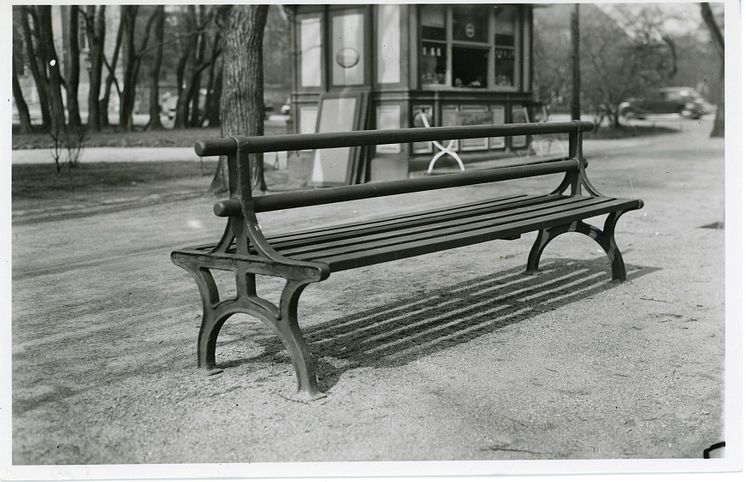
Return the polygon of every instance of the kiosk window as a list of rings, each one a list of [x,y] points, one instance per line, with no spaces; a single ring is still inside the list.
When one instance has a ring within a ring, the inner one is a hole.
[[[365,18],[364,13],[352,12],[332,15],[332,36],[331,40],[332,48],[332,81],[334,86],[362,85],[365,81],[365,47],[364,43],[365,35]]]
[[[467,5],[463,6],[453,6],[453,40],[458,41],[488,43],[489,8],[485,6],[480,6]]]
[[[517,10],[513,7],[504,7],[498,6],[494,8],[495,12],[494,58],[495,66],[495,75],[494,82],[496,87],[507,87],[516,85],[516,73],[518,69],[516,51],[516,38],[518,30],[517,25]]]
[[[446,31],[446,11],[444,5],[424,5],[421,9],[421,29],[422,43],[420,55],[420,72],[422,85],[444,85],[447,81],[447,52]]]
[[[515,8],[509,7],[502,7],[498,6],[494,7],[495,13],[495,32],[494,41],[495,45],[508,46],[515,47],[516,25],[516,17],[517,17]]]
[[[431,4],[420,6],[420,27],[421,39],[419,55],[420,77],[422,86],[484,89],[516,89],[519,85],[520,57],[520,11],[518,6],[454,5]]]
[[[421,11],[422,38],[430,40],[446,41],[445,5],[423,5]]]
[[[421,60],[421,73],[422,83],[426,85],[431,84],[446,84],[447,67],[446,46],[444,43],[428,42],[423,41],[422,45]]]
[[[457,47],[453,46],[453,87],[482,88],[487,88],[488,49]]]
[[[300,85],[303,87],[317,87],[321,86],[321,21],[320,17],[307,17],[299,19],[300,27],[299,43],[300,57]]]

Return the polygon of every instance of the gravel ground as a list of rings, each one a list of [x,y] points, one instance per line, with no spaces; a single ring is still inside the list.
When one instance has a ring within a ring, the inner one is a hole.
[[[190,277],[169,262],[171,249],[217,239],[223,223],[210,214],[212,200],[206,197],[61,221],[13,226],[12,416],[13,465],[465,460],[666,459],[701,458],[703,449],[724,439],[724,230],[702,227],[724,221],[723,142],[707,138],[709,126],[693,121],[678,133],[641,139],[588,142],[591,181],[603,194],[644,199],[645,208],[625,214],[618,224],[617,239],[630,273],[628,283],[611,283],[604,255],[590,239],[571,233],[553,241],[543,255],[540,274],[522,275],[533,234],[511,242],[500,241],[339,273],[305,291],[300,302],[300,322],[317,357],[327,397],[307,405],[288,399],[296,383],[290,362],[278,340],[264,326],[247,318],[233,317],[222,330],[217,355],[224,372],[212,377],[196,368],[196,342],[200,313],[199,295]],[[543,191],[557,184],[555,177],[449,190],[436,197],[426,193],[272,213],[260,219],[266,231],[303,228],[324,221],[380,215],[427,205],[483,198],[496,192]],[[278,299],[279,280],[266,278],[259,287],[269,299]]]

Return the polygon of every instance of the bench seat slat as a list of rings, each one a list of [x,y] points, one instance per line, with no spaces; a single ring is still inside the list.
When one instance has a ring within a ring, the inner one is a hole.
[[[455,222],[466,218],[484,214],[500,212],[559,199],[559,195],[547,196],[522,196],[513,198],[494,200],[489,202],[475,203],[444,209],[439,209],[414,213],[404,216],[397,216],[361,222],[357,224],[352,224],[328,227],[323,231],[291,236],[269,237],[271,243],[275,249],[289,249],[351,238],[357,238],[366,234],[381,233],[429,224],[436,222],[441,223],[448,221]]]
[[[328,264],[331,271],[339,271],[443,250],[522,234],[543,228],[561,225],[618,210],[634,209],[639,207],[639,201],[604,198],[591,198],[602,199],[601,203],[584,205],[570,210],[565,210],[540,216],[529,216],[521,220],[474,229],[469,229],[406,241],[399,240],[398,242],[384,246],[379,246],[328,256],[315,256],[313,252],[296,259],[311,260]]]
[[[354,233],[349,233],[344,237],[323,242],[315,241],[293,248],[280,248],[273,246],[284,255],[290,257],[301,257],[310,252],[315,256],[326,256],[330,254],[340,254],[346,249],[362,250],[379,245],[406,242],[420,237],[428,238],[461,230],[471,230],[570,209],[578,205],[590,203],[582,198],[562,197],[554,200],[539,199],[531,203],[514,204],[486,211],[470,212],[459,216],[416,223],[403,223],[391,226],[385,232],[372,232],[368,229],[362,229]]]
[[[418,241],[426,243],[433,239],[454,234],[488,228],[498,227],[511,223],[521,222],[542,216],[560,216],[571,210],[582,208],[606,202],[606,198],[583,198],[576,197],[561,199],[553,203],[545,203],[541,205],[495,213],[458,223],[438,223],[422,227],[422,229],[404,229],[400,231],[392,231],[384,238],[375,238],[364,236],[352,242],[342,243],[337,247],[325,248],[314,244],[311,249],[304,252],[279,250],[283,255],[298,259],[306,259],[310,257],[315,259],[336,256],[343,254]]]
[[[315,234],[319,235],[348,228],[356,229],[364,225],[371,225],[383,222],[395,222],[398,220],[414,217],[420,215],[441,213],[491,205],[514,201],[520,199],[526,199],[530,197],[525,194],[519,194],[517,195],[505,196],[492,199],[482,200],[455,206],[445,206],[431,210],[423,210],[415,212],[406,212],[391,216],[381,216],[369,219],[341,224],[313,228],[305,230],[276,234],[271,234],[266,237],[274,243],[279,243],[292,240],[299,237],[304,238],[308,235]]]

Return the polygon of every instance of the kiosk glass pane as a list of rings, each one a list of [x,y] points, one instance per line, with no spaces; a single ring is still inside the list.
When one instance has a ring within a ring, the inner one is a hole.
[[[505,87],[514,86],[515,82],[515,50],[513,49],[495,47],[495,85],[499,87]]]
[[[364,54],[364,15],[360,13],[346,13],[332,17],[332,80],[334,85],[360,85],[364,83],[365,74],[364,67],[365,63]]]
[[[447,47],[445,43],[431,42],[422,41],[421,64],[421,79],[423,85],[442,85],[446,83],[447,71]]]
[[[316,17],[300,19],[300,83],[302,87],[317,87],[321,86],[321,23],[320,18]]]
[[[501,7],[495,7],[495,36],[494,41],[495,45],[508,46],[515,46],[515,39],[517,11],[515,7],[508,6],[508,7],[503,6]]]
[[[421,13],[422,39],[445,41],[446,37],[445,6],[443,5],[423,5],[421,8]]]
[[[494,8],[494,20],[495,24],[494,31],[494,56],[495,74],[494,83],[496,87],[515,87],[517,83],[516,37],[518,30],[517,21],[518,17],[516,7],[512,6],[499,6]]]
[[[489,10],[487,6],[461,5],[463,6],[453,6],[453,39],[456,41],[462,41],[488,43]]]
[[[401,6],[394,4],[378,5],[377,58],[378,83],[398,83],[400,80],[400,16]]]
[[[488,75],[488,58],[489,50],[485,48],[474,48],[458,47],[454,46],[452,50],[453,54],[453,87],[478,88],[486,88]]]

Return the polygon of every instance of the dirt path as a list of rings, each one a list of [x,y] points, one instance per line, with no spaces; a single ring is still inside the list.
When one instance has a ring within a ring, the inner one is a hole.
[[[200,309],[196,288],[188,275],[169,263],[170,249],[216,239],[222,227],[204,198],[73,219],[13,226],[13,464],[82,464],[316,461],[699,458],[704,448],[723,439],[724,289],[724,231],[700,227],[723,220],[723,142],[706,138],[708,129],[691,124],[688,131],[643,141],[588,142],[591,181],[604,193],[645,199],[646,208],[623,216],[616,234],[631,276],[628,284],[608,284],[607,264],[592,241],[572,234],[557,239],[546,249],[540,274],[530,278],[521,274],[533,236],[510,242],[495,242],[337,274],[305,291],[300,304],[301,323],[318,358],[328,397],[310,406],[287,400],[295,382],[290,362],[271,332],[245,317],[230,320],[220,335],[218,357],[225,370],[212,378],[196,368],[195,348]],[[272,214],[260,220],[267,229],[304,228],[321,220],[382,214],[434,202],[425,194],[352,203],[342,215],[333,205]],[[477,199],[494,193],[494,188],[483,186],[449,191],[436,202]],[[557,181],[524,180],[501,186],[501,192],[545,189]],[[276,300],[278,281],[264,278],[261,292]]]

